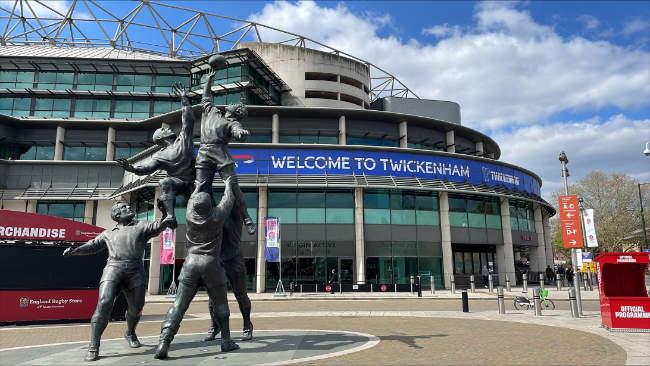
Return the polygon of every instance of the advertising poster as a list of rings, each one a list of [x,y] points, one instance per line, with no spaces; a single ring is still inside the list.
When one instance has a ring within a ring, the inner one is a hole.
[[[587,247],[598,247],[598,244],[594,220],[594,210],[592,209],[585,210],[583,218],[585,231],[586,243]]]
[[[280,262],[280,228],[279,219],[275,217],[265,217],[265,256],[267,262]]]
[[[175,229],[167,228],[160,234],[161,238],[161,245],[160,260],[160,264],[174,264],[174,255],[175,239],[176,233]]]

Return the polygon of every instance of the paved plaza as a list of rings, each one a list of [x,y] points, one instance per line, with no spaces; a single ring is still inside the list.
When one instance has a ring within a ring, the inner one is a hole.
[[[98,364],[144,365],[196,365],[300,364],[305,365],[507,365],[521,364],[650,365],[650,333],[612,333],[601,328],[597,302],[592,293],[584,293],[585,318],[571,319],[566,300],[557,292],[556,310],[544,312],[541,317],[535,317],[533,311],[516,311],[512,305],[512,299],[506,299],[507,315],[498,315],[495,296],[482,289],[470,296],[470,313],[461,313],[460,295],[442,291],[420,298],[407,294],[308,294],[296,294],[282,298],[267,294],[252,294],[255,338],[252,342],[239,342],[241,350],[226,354],[219,352],[219,343],[201,341],[209,323],[206,296],[199,294],[190,307],[179,333],[170,350],[170,360],[154,360],[153,353],[162,320],[172,301],[166,296],[149,296],[138,332],[145,346],[135,350],[129,349],[121,337],[125,329],[124,322],[112,322],[105,332]],[[61,365],[82,363],[89,332],[88,324],[64,324],[57,325],[6,326],[0,328],[0,364]],[[241,320],[236,303],[231,302],[231,325],[235,339],[240,337]]]

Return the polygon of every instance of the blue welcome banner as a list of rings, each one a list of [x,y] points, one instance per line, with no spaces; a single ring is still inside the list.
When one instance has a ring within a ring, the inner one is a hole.
[[[477,185],[484,184],[491,187],[502,187],[510,190],[521,191],[540,196],[540,182],[533,176],[521,170],[507,166],[476,160],[438,155],[417,154],[403,152],[324,149],[288,149],[246,148],[232,147],[231,152],[237,163],[237,174],[263,174],[267,175],[288,174],[313,175],[358,175],[412,177],[431,180],[436,179],[460,183],[468,183]]]

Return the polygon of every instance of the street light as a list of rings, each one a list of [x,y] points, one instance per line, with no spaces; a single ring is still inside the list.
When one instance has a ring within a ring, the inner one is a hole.
[[[647,143],[646,141],[645,149],[643,153],[647,156],[650,156],[650,141],[648,141]]]
[[[583,316],[580,288],[580,274],[579,270],[577,266],[577,252],[576,248],[571,248],[572,260],[572,264],[574,275],[573,287],[574,287],[576,296],[578,311],[579,316]],[[569,174],[567,166],[568,162],[568,159],[564,151],[562,151],[558,158],[561,163],[562,169],[562,174],[564,186],[565,195],[569,194],[567,177],[568,178]]]
[[[646,229],[646,224],[644,215],[643,202],[642,194],[641,190],[641,186],[644,185],[650,184],[650,183],[638,183],[638,189],[640,204],[640,210],[642,222],[642,226],[644,241],[642,245],[641,246],[641,250],[642,252],[644,248],[646,249],[650,249],[648,245],[648,241]]]

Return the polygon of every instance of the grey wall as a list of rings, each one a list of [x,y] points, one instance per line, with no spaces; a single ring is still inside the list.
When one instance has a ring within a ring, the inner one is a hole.
[[[460,105],[454,102],[446,101],[392,97],[385,97],[377,100],[371,104],[371,109],[416,115],[441,120],[458,124],[461,124]]]

